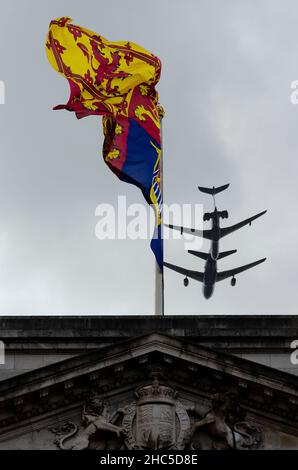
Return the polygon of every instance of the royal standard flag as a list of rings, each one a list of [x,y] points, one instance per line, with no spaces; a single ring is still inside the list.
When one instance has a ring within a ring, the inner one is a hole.
[[[64,109],[75,112],[78,119],[91,115],[103,115],[103,129],[104,135],[103,158],[112,171],[122,180],[138,186],[149,204],[153,204],[156,215],[156,226],[151,246],[161,270],[163,263],[161,232],[161,218],[162,198],[160,186],[160,160],[161,156],[160,109],[158,102],[158,95],[155,89],[160,77],[161,63],[158,58],[141,47],[131,42],[110,42],[101,36],[74,24],[70,18],[64,17],[55,20],[50,23],[46,44],[47,57],[53,68],[69,81],[70,89],[70,97],[67,104],[57,106],[53,109]]]

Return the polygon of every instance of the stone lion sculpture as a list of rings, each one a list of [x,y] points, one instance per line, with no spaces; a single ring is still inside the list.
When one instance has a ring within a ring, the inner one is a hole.
[[[124,432],[123,428],[116,425],[111,422],[116,418],[120,411],[120,410],[111,415],[110,406],[95,395],[92,395],[85,405],[82,412],[82,428],[73,423],[68,423],[72,429],[69,433],[58,439],[55,442],[58,447],[63,450],[85,450],[89,448],[90,441],[95,434],[99,431],[115,434],[119,438]],[[65,448],[65,442],[74,437],[75,437],[70,447]]]

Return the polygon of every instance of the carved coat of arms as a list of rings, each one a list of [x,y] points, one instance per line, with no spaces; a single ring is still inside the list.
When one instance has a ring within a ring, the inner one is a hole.
[[[72,422],[67,422],[51,430],[56,436],[55,444],[62,450],[79,450],[92,449],[97,450],[119,449],[142,450],[183,450],[184,448],[200,450],[217,449],[217,450],[232,449],[237,450],[258,448],[261,443],[262,432],[255,424],[241,420],[233,397],[230,393],[216,394],[212,397],[211,408],[207,409],[204,416],[194,415],[190,421],[189,412],[178,399],[176,391],[168,385],[161,384],[156,378],[151,384],[139,387],[135,393],[135,400],[122,408],[114,409],[105,401],[95,394],[88,399],[83,408],[81,425],[77,425]]]
[[[141,387],[135,392],[136,400],[123,408],[113,411],[108,403],[102,401],[95,394],[88,400],[83,409],[81,427],[69,421],[58,428],[50,429],[56,436],[55,444],[62,450],[109,449],[117,448],[122,449],[183,449],[190,430],[190,422],[187,412],[181,403],[177,400],[176,393],[173,389],[154,380],[152,384]]]
[[[131,404],[127,409],[122,423],[126,436],[126,446],[130,449],[183,449],[190,429],[190,422],[187,412],[181,403],[177,399],[176,393],[172,388],[160,384],[156,379],[152,385],[145,386],[140,388],[136,391],[136,401]]]

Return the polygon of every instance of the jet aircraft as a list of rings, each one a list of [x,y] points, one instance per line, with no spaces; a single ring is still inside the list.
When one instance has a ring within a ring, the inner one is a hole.
[[[185,288],[189,285],[189,278],[202,282],[204,298],[209,299],[213,294],[216,282],[218,282],[231,277],[231,285],[236,286],[236,276],[240,273],[256,266],[264,262],[267,258],[264,258],[240,267],[225,271],[217,272],[217,261],[232,254],[237,252],[237,250],[233,250],[222,252],[219,251],[219,240],[222,238],[247,225],[251,225],[252,222],[266,213],[266,210],[237,224],[227,227],[220,227],[220,219],[224,219],[228,218],[228,213],[226,210],[222,211],[218,211],[215,202],[215,195],[227,189],[229,184],[219,187],[208,188],[202,187],[197,188],[202,192],[213,196],[214,204],[214,211],[210,213],[204,213],[203,221],[212,221],[212,228],[208,230],[197,230],[193,228],[188,228],[172,225],[165,225],[171,229],[180,230],[181,234],[185,233],[205,238],[211,241],[211,245],[209,253],[190,250],[187,252],[206,261],[204,272],[190,270],[170,263],[165,262],[164,266],[185,276],[184,281]]]

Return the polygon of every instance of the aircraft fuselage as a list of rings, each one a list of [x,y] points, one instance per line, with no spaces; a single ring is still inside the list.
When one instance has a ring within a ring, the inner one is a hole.
[[[220,217],[219,213],[215,207],[215,210],[212,215],[212,238],[210,254],[211,256],[214,261],[218,259],[219,251],[220,230]]]
[[[217,261],[212,258],[211,252],[208,257],[205,265],[203,283],[203,294],[206,299],[209,299],[212,295],[213,294],[216,281],[217,273]]]

